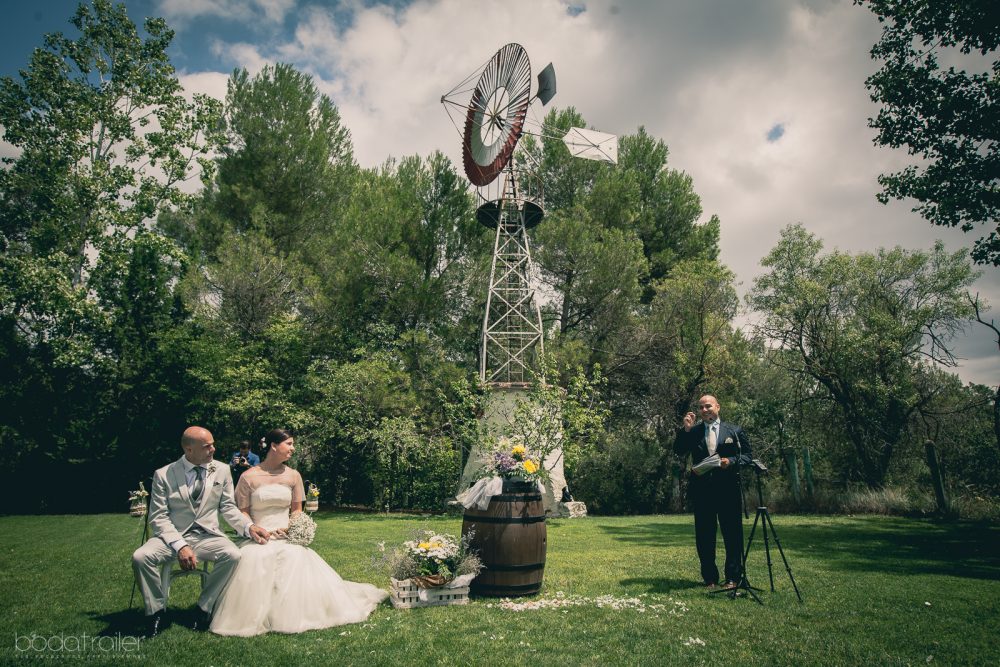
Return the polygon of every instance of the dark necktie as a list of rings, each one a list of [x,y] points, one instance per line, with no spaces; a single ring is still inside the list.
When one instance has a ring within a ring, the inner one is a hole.
[[[192,486],[191,493],[193,502],[196,506],[199,504],[204,488],[204,477],[205,469],[199,465],[194,468],[196,476]]]

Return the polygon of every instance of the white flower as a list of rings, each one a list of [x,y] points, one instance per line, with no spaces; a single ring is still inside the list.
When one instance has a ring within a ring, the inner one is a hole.
[[[303,546],[308,546],[314,540],[316,529],[316,523],[310,516],[301,512],[296,514],[291,519],[287,531],[287,541],[291,544],[297,544]]]

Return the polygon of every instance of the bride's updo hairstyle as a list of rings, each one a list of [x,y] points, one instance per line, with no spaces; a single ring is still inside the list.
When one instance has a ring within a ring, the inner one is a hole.
[[[261,440],[261,446],[262,450],[261,457],[264,460],[269,452],[272,445],[280,444],[293,436],[288,430],[277,428],[268,432]]]

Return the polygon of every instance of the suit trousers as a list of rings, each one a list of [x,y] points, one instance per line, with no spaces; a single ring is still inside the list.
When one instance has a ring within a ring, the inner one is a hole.
[[[719,583],[719,571],[716,564],[716,547],[717,525],[722,534],[725,550],[724,574],[727,581],[735,581],[740,579],[743,543],[743,532],[740,489],[734,480],[705,478],[692,480],[689,489],[691,496],[694,515],[696,546],[701,568],[701,575],[705,583]]]
[[[211,613],[218,598],[227,583],[240,559],[240,550],[230,539],[209,533],[189,532],[184,537],[200,562],[211,561],[215,563],[204,582],[198,605],[205,613]],[[173,549],[158,537],[153,537],[133,553],[133,567],[145,604],[145,614],[151,615],[165,608],[169,592],[169,574],[163,575],[163,566],[171,567],[177,556]]]

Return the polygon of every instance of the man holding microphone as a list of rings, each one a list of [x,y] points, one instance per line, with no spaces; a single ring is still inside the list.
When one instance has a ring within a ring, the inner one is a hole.
[[[682,461],[690,454],[693,463],[687,488],[694,512],[696,547],[700,562],[702,579],[708,588],[714,588],[719,583],[719,572],[715,560],[717,524],[721,530],[726,554],[724,570],[725,578],[724,588],[733,588],[740,578],[743,541],[742,521],[740,516],[742,501],[736,463],[749,466],[752,462],[750,441],[741,426],[719,420],[720,406],[715,396],[705,395],[700,398],[697,404],[698,415],[689,411],[683,418],[682,427],[678,429],[673,449]]]

